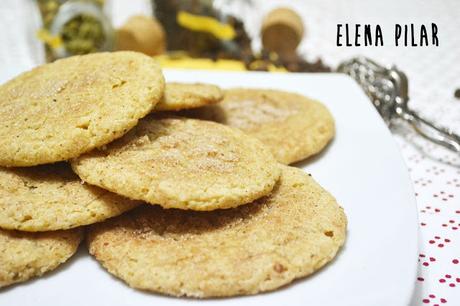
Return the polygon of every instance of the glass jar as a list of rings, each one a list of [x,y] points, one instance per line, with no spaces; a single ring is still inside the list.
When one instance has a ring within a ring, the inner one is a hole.
[[[59,58],[75,55],[104,51],[111,51],[114,47],[114,30],[109,20],[103,11],[103,1],[77,0],[62,1],[50,0],[39,0],[39,4],[42,14],[45,28],[39,37],[45,42],[47,49],[47,57],[49,61]]]

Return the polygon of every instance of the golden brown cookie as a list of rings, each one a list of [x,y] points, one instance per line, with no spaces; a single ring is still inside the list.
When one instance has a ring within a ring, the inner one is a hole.
[[[90,252],[109,272],[125,281],[130,287],[178,296],[187,296],[200,298],[254,294],[275,289],[314,272],[333,259],[345,240],[347,221],[343,210],[331,195],[300,169],[282,166],[282,175],[272,194],[247,205],[232,209],[207,212],[194,212],[148,206],[143,206],[121,216],[90,227],[87,240]]]
[[[75,253],[82,238],[82,230],[79,228],[70,230],[38,233],[29,233],[16,231],[0,230],[0,287],[8,286],[14,283],[23,282],[34,277],[40,276],[46,272],[53,270],[68,259]]]
[[[155,111],[176,111],[178,110],[195,108],[216,103],[222,100],[223,94],[220,88],[214,85],[201,83],[190,84],[182,83],[168,82],[165,86],[164,94],[162,98],[155,108]]]
[[[61,161],[76,157],[96,147],[104,145],[121,136],[137,124],[138,120],[150,112],[159,100],[164,90],[164,81],[160,68],[152,58],[137,52],[113,52],[71,57],[38,67],[22,74],[0,86],[0,166],[30,166]]]
[[[105,150],[95,150],[72,161],[72,168],[84,181],[131,198],[145,201],[152,204],[158,204],[166,208],[174,208],[198,210],[210,210],[234,207],[248,203],[271,192],[280,174],[279,165],[268,150],[257,140],[235,129],[212,122],[185,118],[162,118],[150,116],[140,121],[135,128],[122,138],[108,145]]]
[[[130,200],[100,188],[83,183],[76,174],[74,174],[69,165],[65,163],[54,164],[23,168],[0,168],[0,227],[6,229],[14,229],[24,231],[47,231],[65,229],[95,223],[120,214],[137,206],[140,202]]]
[[[226,91],[222,103],[180,113],[187,116],[214,121],[240,129],[248,134],[257,138],[268,146],[278,161],[285,164],[290,164],[304,159],[321,151],[333,137],[335,133],[334,119],[326,107],[321,103],[298,94],[276,90],[258,89],[232,89]]]

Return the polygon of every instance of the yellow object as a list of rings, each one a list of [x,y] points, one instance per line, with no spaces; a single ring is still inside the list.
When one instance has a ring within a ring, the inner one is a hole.
[[[179,11],[177,15],[177,21],[179,25],[186,28],[191,30],[196,31],[206,32],[211,34],[217,38],[223,40],[232,40],[236,35],[235,31],[231,25],[221,23],[216,19],[211,17],[205,16],[194,15],[184,11]]]
[[[62,46],[63,42],[60,36],[59,35],[55,36],[52,35],[48,30],[44,29],[40,29],[37,33],[37,37],[46,44],[50,46],[53,50]]]
[[[155,58],[159,63],[162,68],[178,68],[182,69],[215,70],[238,71],[243,71],[247,70],[243,62],[236,60],[225,59],[221,59],[214,61],[210,59],[202,58],[192,58],[188,56],[184,53],[180,52],[181,53],[176,53],[157,56]],[[285,72],[288,71],[284,68],[277,67],[271,64],[268,67],[268,71],[273,72]]]

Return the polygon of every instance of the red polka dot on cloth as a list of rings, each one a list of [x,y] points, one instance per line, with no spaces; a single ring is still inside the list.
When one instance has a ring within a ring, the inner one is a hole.
[[[460,188],[456,185],[460,183],[460,177],[454,169],[434,160],[421,158],[422,153],[418,152],[412,146],[404,146],[402,155],[409,156],[404,152],[408,150],[410,158],[406,158],[406,162],[412,170],[410,174],[414,183],[414,190],[417,195],[417,202],[419,214],[419,228],[420,232],[418,261],[419,267],[415,282],[416,290],[421,293],[419,300],[413,301],[414,305],[460,305],[460,199]],[[419,162],[414,164],[414,160]]]

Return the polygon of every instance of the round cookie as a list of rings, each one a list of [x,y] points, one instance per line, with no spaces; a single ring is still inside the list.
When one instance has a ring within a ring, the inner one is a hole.
[[[0,227],[6,229],[14,229],[24,231],[49,231],[70,228],[95,223],[120,214],[137,206],[140,202],[130,200],[97,187],[82,183],[78,176],[74,174],[69,165],[65,163],[54,164],[23,168],[0,168]]]
[[[273,188],[280,174],[279,166],[269,151],[257,140],[235,129],[212,122],[185,118],[173,118],[149,116],[139,122],[137,126],[122,138],[108,145],[105,150],[95,150],[72,161],[72,168],[84,181],[128,197],[169,208],[200,210],[212,210],[220,208],[229,208],[248,203],[269,193]]]
[[[300,169],[283,166],[281,178],[271,195],[237,208],[210,212],[191,212],[171,209],[165,210],[158,207],[142,206],[124,215],[90,227],[87,238],[90,253],[111,273],[122,279],[131,287],[178,296],[186,296],[202,298],[254,294],[275,289],[314,272],[333,259],[345,240],[347,221],[343,210],[331,195]]]
[[[258,89],[237,89],[226,90],[223,101],[217,105],[212,105],[182,113],[182,115],[219,122],[242,130],[248,134],[257,138],[269,147],[276,159],[283,164],[290,164],[304,159],[321,151],[333,137],[335,133],[334,119],[326,107],[322,104],[298,94],[276,90]]]
[[[15,231],[0,230],[0,287],[8,286],[14,283],[23,282],[31,278],[40,276],[46,272],[53,270],[63,263],[75,253],[82,238],[82,229],[74,229],[70,230],[38,233],[30,233]]]
[[[160,68],[152,58],[137,52],[115,52],[113,53],[100,53],[71,57],[38,67],[22,74],[0,86],[0,166],[30,166],[67,160],[120,137],[137,124],[138,120],[150,112],[162,96],[164,85],[164,81]]]
[[[197,83],[193,84],[169,82],[165,86],[164,94],[162,98],[155,108],[155,111],[176,111],[178,110],[195,108],[216,103],[222,100],[223,96],[221,89],[217,86],[209,84]]]

